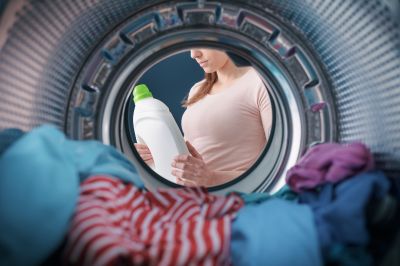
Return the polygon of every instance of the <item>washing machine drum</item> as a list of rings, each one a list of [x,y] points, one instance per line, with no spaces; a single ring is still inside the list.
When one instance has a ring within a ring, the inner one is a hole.
[[[133,162],[149,187],[173,186],[154,173],[141,161],[133,147],[126,116],[131,86],[146,69],[162,59],[183,49],[204,46],[223,49],[248,61],[260,72],[263,79],[271,85],[270,96],[274,111],[272,135],[263,154],[250,170],[232,182],[213,188],[217,191],[237,190],[246,191],[275,191],[283,185],[285,173],[309,146],[330,141],[348,142],[358,140],[367,144],[376,156],[378,166],[390,175],[400,173],[400,62],[399,7],[396,1],[329,1],[315,0],[203,1],[166,1],[86,0],[74,1],[54,0],[10,1],[3,13],[3,22],[1,30],[0,75],[0,129],[14,127],[27,130],[45,123],[52,123],[74,139],[98,139],[123,151]]]

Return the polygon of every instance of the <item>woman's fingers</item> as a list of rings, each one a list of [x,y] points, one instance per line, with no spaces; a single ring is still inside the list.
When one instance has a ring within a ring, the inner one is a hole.
[[[134,143],[135,148],[140,149],[144,148],[148,148],[146,144],[136,143]]]
[[[194,171],[194,169],[195,167],[191,164],[184,162],[179,162],[173,161],[171,165],[172,167],[182,170]]]
[[[135,147],[139,153],[140,152],[147,153],[151,153],[149,148],[145,145],[143,146],[139,146],[135,145]]]
[[[199,159],[202,159],[202,156],[200,154],[195,148],[189,141],[186,141],[186,144],[190,153],[195,157]]]
[[[176,177],[193,181],[198,177],[196,177],[194,172],[186,170],[185,171],[179,170],[181,169],[174,168],[173,170],[172,168],[171,174],[175,176]]]
[[[153,158],[151,153],[147,145],[138,143],[135,143],[134,145],[136,149],[140,156],[144,161],[149,162],[153,161]]]
[[[174,158],[174,161],[177,162],[193,164],[201,164],[203,161],[194,157],[189,154],[182,154],[184,155],[179,155]]]
[[[177,180],[177,184],[184,186],[195,187],[200,186],[194,181],[185,179],[177,177],[176,182]]]
[[[154,162],[153,157],[150,151],[146,145],[141,145],[143,144],[137,145],[135,144],[136,149],[139,154],[141,158],[146,164],[150,165],[154,165]]]
[[[151,153],[146,151],[142,151],[138,150],[138,153],[142,156],[148,156],[152,157],[152,154]]]
[[[141,156],[142,160],[146,161],[153,160],[153,158],[151,154],[143,154],[145,155],[141,154]]]

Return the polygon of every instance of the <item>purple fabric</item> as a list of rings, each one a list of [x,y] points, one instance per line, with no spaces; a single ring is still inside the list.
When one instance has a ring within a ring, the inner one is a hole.
[[[313,112],[317,112],[324,108],[326,105],[326,103],[325,102],[322,102],[314,104],[311,106],[311,111]]]
[[[335,183],[351,176],[367,171],[372,170],[375,166],[373,157],[368,148],[362,143],[355,142],[350,144],[326,143],[315,146],[309,149],[303,157],[299,160],[297,164],[288,171],[286,179],[287,183],[293,191],[300,192],[306,189],[314,188],[325,183]]]

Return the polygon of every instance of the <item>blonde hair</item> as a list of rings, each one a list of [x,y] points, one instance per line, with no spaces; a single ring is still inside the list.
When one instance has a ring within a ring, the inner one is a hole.
[[[211,90],[213,86],[216,82],[218,79],[217,73],[215,72],[211,72],[213,73],[205,73],[205,77],[199,88],[193,96],[189,98],[189,96],[182,102],[182,106],[184,107],[188,107],[189,105],[193,104],[198,101],[205,97]]]

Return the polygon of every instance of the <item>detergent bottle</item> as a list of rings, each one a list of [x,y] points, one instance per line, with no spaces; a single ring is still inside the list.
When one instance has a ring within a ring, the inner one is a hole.
[[[135,134],[138,143],[145,144],[147,145],[153,157],[154,162],[154,166],[149,166],[157,173],[161,176],[172,182],[176,182],[176,177],[171,174],[172,168],[171,164],[175,156],[182,154],[188,154],[189,152],[181,132],[172,115],[167,106],[159,100],[154,98],[148,88],[145,84],[136,85],[133,91],[133,99],[135,106],[133,117],[133,122]]]

